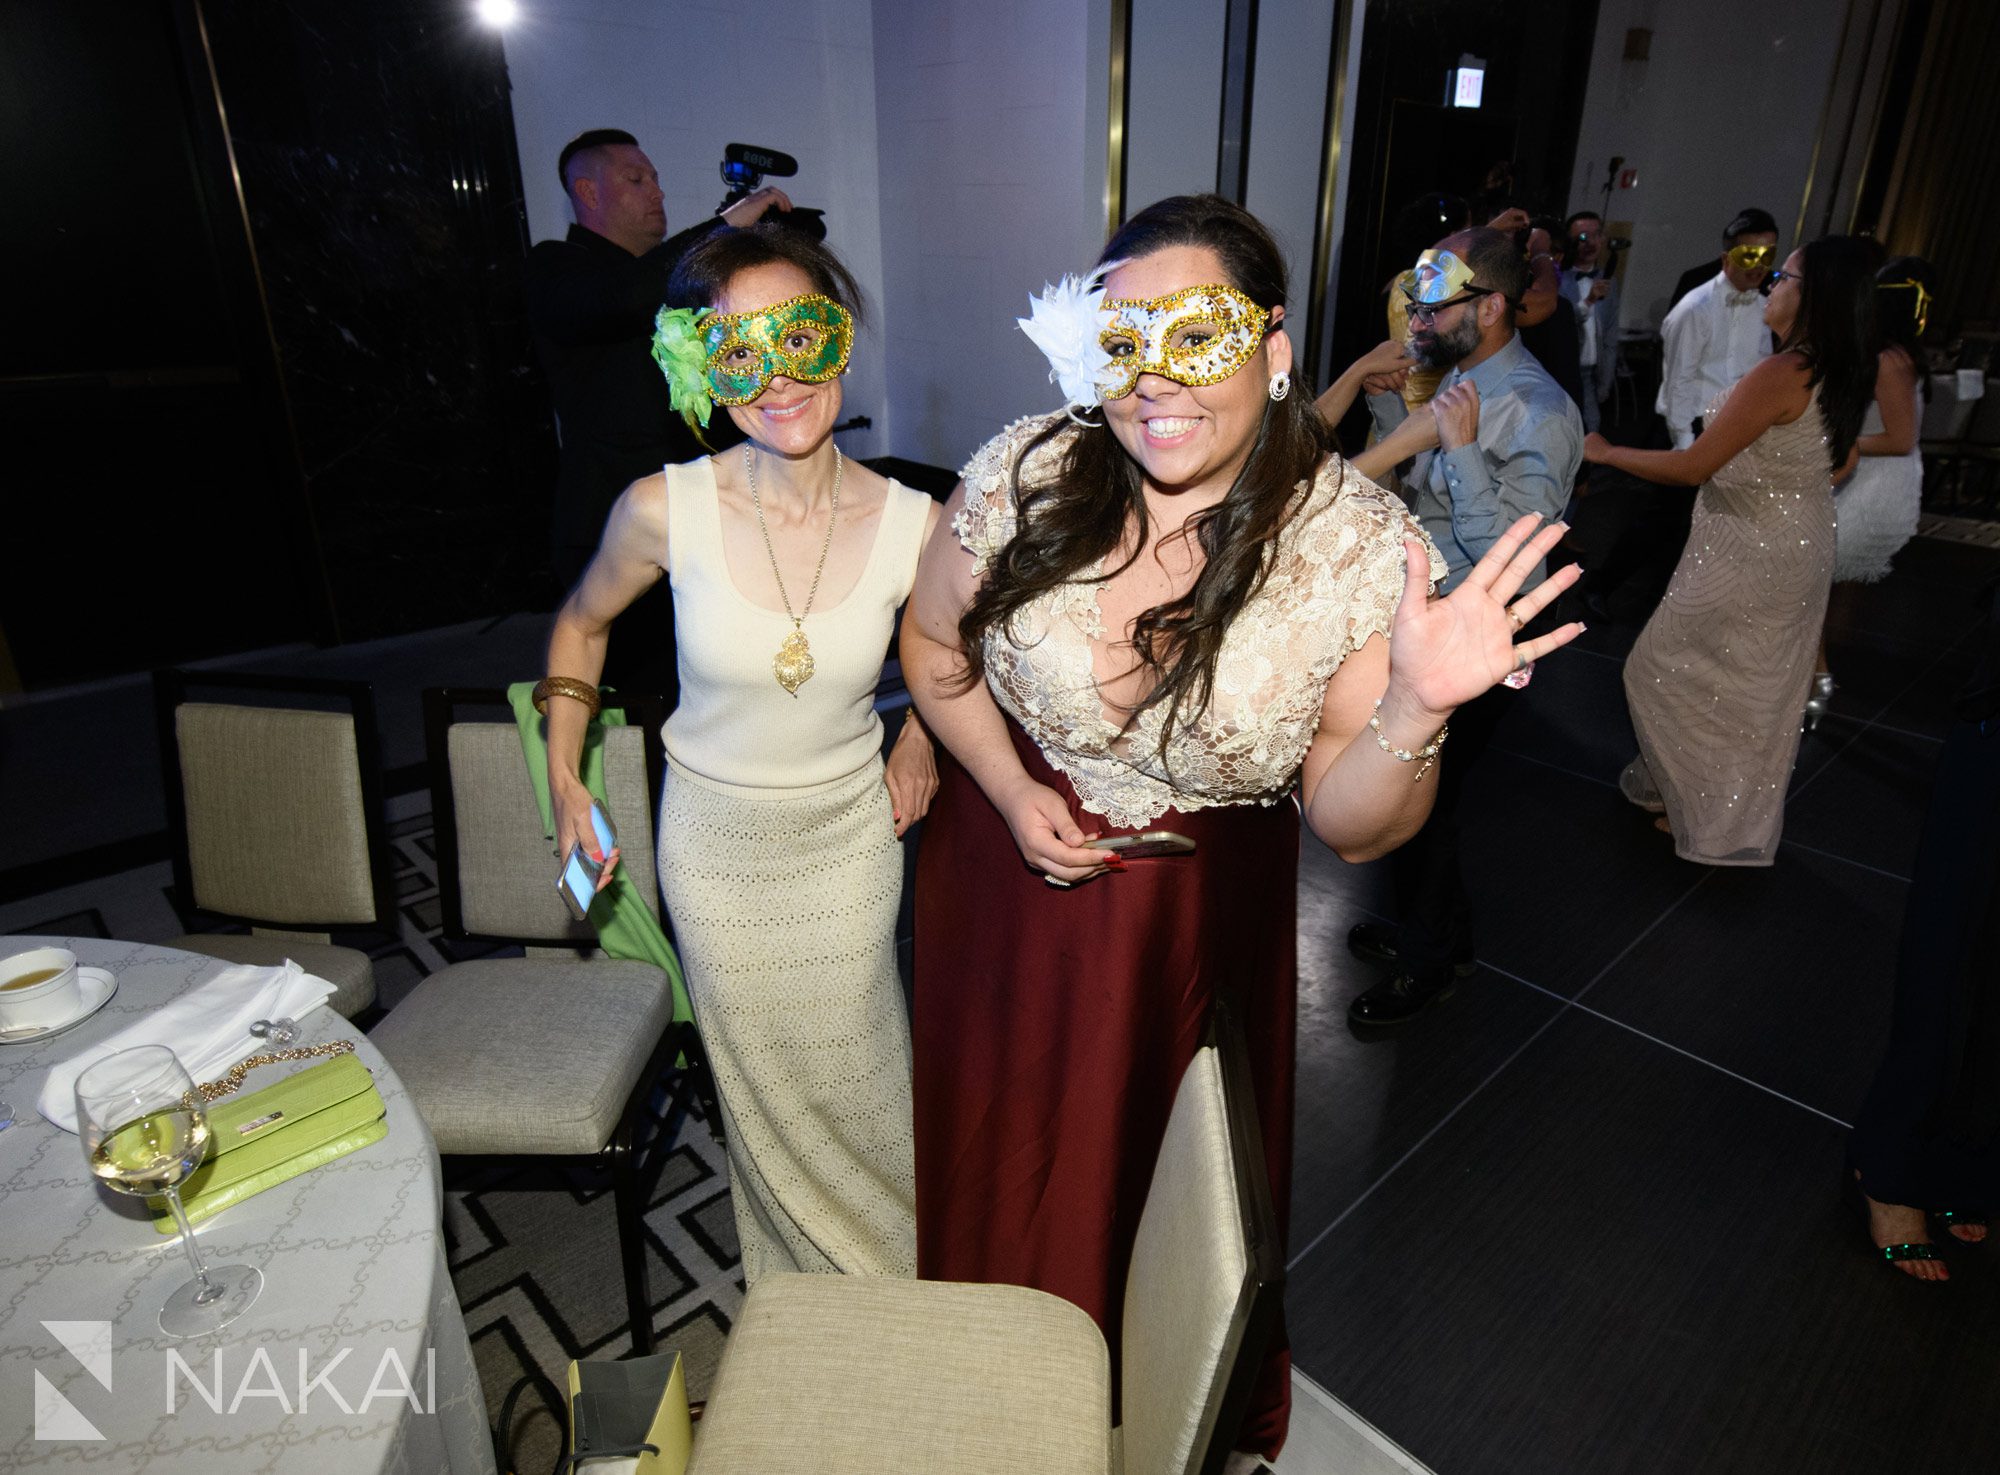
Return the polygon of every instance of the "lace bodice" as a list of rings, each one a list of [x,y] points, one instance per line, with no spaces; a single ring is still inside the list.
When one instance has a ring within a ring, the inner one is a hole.
[[[1270,805],[1289,792],[1317,726],[1327,684],[1346,656],[1374,634],[1388,635],[1404,582],[1404,537],[1418,538],[1429,549],[1432,586],[1445,576],[1445,563],[1399,500],[1341,462],[1329,462],[1273,545],[1269,577],[1226,634],[1209,705],[1197,722],[1179,727],[1161,759],[1162,709],[1148,709],[1128,731],[1106,716],[1093,673],[1092,642],[1107,638],[1098,607],[1102,563],[1020,611],[1007,632],[989,632],[984,649],[987,682],[996,699],[1071,781],[1084,805],[1120,827],[1142,827],[1170,807],[1186,811],[1247,801]],[[962,472],[967,497],[953,527],[981,573],[1018,528],[1010,473],[1028,445],[1056,416],[1020,419],[978,451]],[[1060,434],[1036,449],[1022,468],[1027,484],[1054,472],[1069,438]]]

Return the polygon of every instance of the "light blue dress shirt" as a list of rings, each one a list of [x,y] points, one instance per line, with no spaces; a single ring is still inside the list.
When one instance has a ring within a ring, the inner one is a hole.
[[[1581,460],[1583,426],[1577,407],[1516,336],[1468,373],[1454,367],[1439,384],[1439,393],[1468,378],[1479,392],[1480,408],[1477,440],[1453,451],[1431,450],[1416,456],[1402,482],[1412,510],[1447,561],[1448,573],[1440,592],[1448,592],[1517,519],[1533,512],[1552,522],[1565,514]],[[1370,412],[1379,438],[1395,428],[1408,413],[1399,394],[1369,395]],[[1522,585],[1523,593],[1543,580],[1539,566]]]

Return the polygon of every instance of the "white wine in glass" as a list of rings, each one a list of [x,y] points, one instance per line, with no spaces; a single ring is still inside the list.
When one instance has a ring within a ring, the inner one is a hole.
[[[203,1263],[179,1197],[178,1184],[203,1161],[210,1135],[204,1099],[173,1051],[161,1046],[144,1046],[118,1052],[92,1065],[79,1076],[75,1089],[79,1134],[92,1173],[109,1187],[134,1195],[164,1196],[174,1216],[195,1277],[172,1293],[158,1315],[162,1332],[186,1339],[214,1331],[232,1322],[257,1299],[264,1281],[260,1269],[242,1264],[210,1268]]]

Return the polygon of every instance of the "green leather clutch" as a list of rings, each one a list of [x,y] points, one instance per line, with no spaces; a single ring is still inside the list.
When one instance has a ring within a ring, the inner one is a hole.
[[[190,1223],[198,1223],[260,1192],[381,1139],[386,1134],[385,1105],[367,1068],[353,1054],[337,1056],[298,1072],[273,1085],[209,1109],[211,1144],[208,1156],[181,1184],[182,1205]],[[151,1199],[156,1230],[166,1235],[177,1228],[164,1199]]]

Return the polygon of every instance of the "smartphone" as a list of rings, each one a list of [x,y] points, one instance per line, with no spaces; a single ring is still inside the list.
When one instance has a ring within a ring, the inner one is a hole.
[[[565,859],[555,885],[574,917],[580,921],[586,918],[604,868],[600,862],[592,860],[579,843],[572,846]],[[600,854],[608,854],[616,845],[615,829],[601,806],[593,801],[590,814]]]
[[[1195,841],[1176,832],[1165,830],[1151,830],[1139,834],[1106,836],[1085,842],[1085,848],[1094,848],[1114,853],[1125,859],[1141,859],[1192,854],[1197,847]]]

